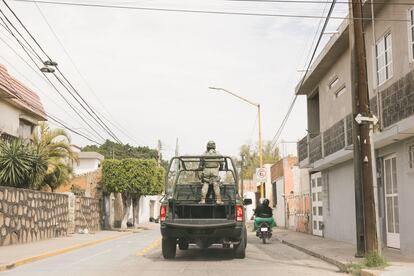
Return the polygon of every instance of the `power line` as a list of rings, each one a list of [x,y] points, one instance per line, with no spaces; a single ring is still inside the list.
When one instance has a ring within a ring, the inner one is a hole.
[[[86,101],[75,88],[60,70],[57,66],[55,67],[69,85],[70,87],[76,94],[86,106],[86,108],[63,82],[56,74],[53,74],[56,78],[61,84],[71,95],[83,109],[87,112],[90,117],[96,121],[99,126],[103,128],[103,130],[109,134],[117,142],[122,144],[121,140],[114,134],[111,130],[102,120],[96,113],[94,110]],[[5,0],[3,2],[9,10],[18,21],[20,24],[29,35],[39,48],[47,57],[51,62],[52,60],[50,57],[37,41],[16,14],[10,7]],[[27,41],[24,37],[2,11],[0,10],[3,15],[6,19],[18,33],[34,52],[36,52]],[[40,56],[36,53],[39,59],[43,62]]]
[[[9,85],[12,90],[8,90],[13,93],[12,94],[18,98],[32,109],[32,111],[36,111],[41,113],[45,113],[47,117],[51,118],[54,121],[61,125],[66,129],[81,136],[90,141],[98,144],[101,145],[100,143],[90,138],[78,131],[77,131],[70,127],[66,125],[63,121],[52,115],[45,112],[37,107],[34,106],[23,98],[20,94],[18,94],[16,87],[9,81],[8,77],[3,74],[2,70],[0,70],[0,73],[4,78]]]
[[[140,7],[136,6],[116,5],[95,4],[85,3],[63,2],[46,1],[41,0],[12,0],[18,2],[26,2],[31,3],[35,2],[41,4],[76,6],[83,7],[104,8],[134,10],[137,10],[167,12],[194,13],[205,14],[230,15],[249,16],[278,17],[285,18],[304,18],[311,19],[326,18],[316,15],[289,14],[263,13],[241,12],[213,11],[207,10],[183,9],[157,8],[151,7]],[[377,18],[376,21],[387,21],[408,22],[408,19],[397,19],[381,18]],[[366,18],[353,18],[337,16],[331,16],[330,19],[337,19],[342,20],[346,19],[361,20],[370,20]]]
[[[86,125],[93,131],[102,139],[105,140],[105,138],[98,133],[95,128],[92,127],[79,112],[69,101],[59,90],[47,76],[46,74],[42,72],[43,75],[50,84],[55,90],[62,98],[71,108]],[[28,51],[26,47],[23,44],[12,31],[8,28],[11,34],[21,46],[22,48],[28,56],[38,69],[40,72],[40,68],[35,61]],[[1,16],[0,19],[2,19]]]
[[[336,0],[333,0],[327,15],[323,26],[320,33],[318,40],[316,44],[310,60],[307,67],[304,75],[299,86],[301,88],[303,84],[310,67],[315,56],[319,45],[321,41],[323,34],[326,28],[334,8]],[[279,138],[288,119],[290,115],[295,103],[297,99],[297,94],[295,94],[294,97],[284,118],[272,141],[272,148],[273,148]]]
[[[75,70],[81,78],[89,90],[95,97],[98,102],[101,106],[112,119],[113,120],[115,120],[108,110],[97,95],[78,68],[73,59],[55,31],[54,30],[44,13],[42,11],[37,2],[34,2],[35,5],[38,11],[51,32],[55,38],[65,54],[66,55],[73,66]],[[106,122],[110,124],[119,131],[132,141],[133,141],[138,144],[140,144],[133,138],[131,136],[125,129],[121,128],[119,123],[115,121],[115,123],[113,123],[102,114],[97,112],[98,114],[106,120]]]
[[[322,4],[326,3],[325,1],[311,0],[308,1],[304,0],[226,0],[224,1],[237,2],[251,2],[272,3],[279,3],[298,4]],[[365,5],[372,5],[370,4],[379,5],[405,5],[403,6],[409,5],[410,7],[414,3],[406,2],[393,3],[381,1],[380,2],[376,1],[375,2],[371,1],[370,3],[365,3]],[[335,4],[341,4],[350,5],[348,4],[353,2],[352,1],[335,1]],[[328,3],[333,3],[333,1],[329,1]],[[18,1],[20,0],[16,0],[14,1]]]

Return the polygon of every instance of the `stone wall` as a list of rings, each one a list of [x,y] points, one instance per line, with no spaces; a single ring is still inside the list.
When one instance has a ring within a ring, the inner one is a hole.
[[[100,206],[100,201],[99,199],[84,197],[76,197],[75,202],[75,232],[77,233],[79,230],[87,228],[90,231],[96,231],[100,230],[101,222]]]
[[[0,246],[5,245],[30,242],[50,238],[63,236],[67,235],[68,217],[68,196],[63,194],[50,193],[0,186]]]
[[[322,158],[322,146],[321,135],[317,135],[309,140],[309,158],[311,163],[312,163]]]
[[[305,160],[308,156],[308,141],[307,143],[308,136],[306,136],[300,140],[297,145],[298,149],[297,148],[298,154],[299,161]]]

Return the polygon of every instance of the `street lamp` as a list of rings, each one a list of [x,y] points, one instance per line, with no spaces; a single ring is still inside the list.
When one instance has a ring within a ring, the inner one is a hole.
[[[259,132],[259,154],[258,152],[260,168],[262,169],[263,167],[262,145],[262,138],[261,119],[261,113],[260,104],[256,103],[255,103],[236,94],[225,89],[216,87],[209,87],[209,89],[214,90],[221,91],[227,93],[256,107],[257,107],[258,113],[258,122],[259,128],[258,126]],[[262,182],[260,184],[260,194],[261,198],[264,198],[264,186]]]

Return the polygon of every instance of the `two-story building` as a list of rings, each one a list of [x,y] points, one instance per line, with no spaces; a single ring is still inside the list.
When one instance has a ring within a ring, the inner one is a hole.
[[[33,132],[39,121],[46,121],[46,115],[39,97],[38,95],[9,74],[6,68],[0,64],[0,138],[15,137],[19,137],[23,139],[31,139]]]
[[[371,112],[379,118],[379,123],[373,137],[375,151],[376,191],[378,210],[379,238],[384,246],[401,249],[404,254],[414,255],[414,221],[411,214],[414,209],[414,5],[402,4],[401,0],[374,2],[373,14],[369,0],[364,3],[364,17],[371,19],[364,21],[365,46],[367,55],[367,64]],[[344,21],[338,29],[338,33],[333,35],[312,65],[303,82],[299,82],[295,94],[307,96],[307,107],[308,135],[298,142],[298,154],[300,166],[309,168],[311,172],[311,201],[314,219],[312,227],[314,234],[349,242],[356,243],[355,210],[352,135],[351,64],[348,21]]]

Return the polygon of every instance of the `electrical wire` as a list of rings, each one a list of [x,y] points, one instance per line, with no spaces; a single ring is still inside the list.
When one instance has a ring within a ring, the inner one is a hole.
[[[89,124],[84,117],[80,113],[69,101],[51,81],[46,74],[42,72],[43,75],[49,83],[61,97],[71,108],[86,125],[102,139],[105,140],[102,135],[98,133],[96,129]],[[12,31],[11,34],[21,46],[27,55],[35,65],[38,69],[40,72],[40,68],[33,58],[27,50],[23,43],[17,37]]]
[[[132,141],[133,141],[137,144],[141,144],[135,140],[128,132],[128,131],[121,127],[121,124],[114,119],[114,118],[102,102],[86,79],[80,71],[78,67],[75,63],[73,59],[55,31],[49,22],[47,18],[39,6],[37,2],[34,3],[39,13],[48,27],[51,32],[58,43],[78,74],[81,78],[84,83],[89,90],[95,97],[97,101],[115,123],[113,123],[102,114],[97,111],[98,114],[110,124],[119,131]]]
[[[275,17],[286,18],[303,18],[312,19],[325,18],[317,15],[290,14],[263,13],[241,12],[235,12],[203,10],[187,9],[175,9],[165,8],[143,7],[134,6],[116,5],[94,4],[86,3],[64,2],[62,1],[58,2],[42,0],[14,0],[12,1],[25,3],[23,2],[31,3],[35,2],[41,4],[59,5],[84,7],[105,8],[117,9],[136,10],[167,12],[192,13],[207,14],[228,15],[251,16]],[[410,21],[407,19],[399,19],[381,18],[377,18],[376,21],[387,21],[406,22]],[[366,18],[353,18],[338,16],[331,16],[330,19],[337,19],[342,20],[346,19],[359,20],[371,20]]]
[[[272,3],[279,3],[298,4],[322,4],[326,3],[325,1],[313,0],[305,1],[307,0],[226,0],[224,1],[235,2],[251,2]],[[409,6],[413,5],[413,3],[407,2],[392,2],[394,3],[387,2],[383,2],[385,1],[379,2],[375,1],[374,5],[396,5],[394,6],[400,5],[404,6],[409,5]],[[347,5],[353,2],[351,1],[336,1],[335,4],[345,4]],[[331,1],[327,2],[330,3],[334,3]],[[371,3],[364,3],[367,4],[371,5]],[[18,1],[20,0],[16,0],[14,1]]]
[[[315,46],[314,50],[310,59],[304,75],[301,81],[299,86],[299,90],[303,85],[304,81],[312,63],[315,56],[320,43],[324,32],[326,28],[332,13],[335,6],[335,0],[332,3],[325,20],[324,24],[322,28],[317,42]],[[273,149],[273,148],[277,142],[290,115],[297,99],[297,95],[296,92],[287,112],[281,124],[272,140],[271,148]]]
[[[79,101],[77,97],[73,95],[73,94],[70,90],[56,74],[53,74],[56,78],[61,84],[71,95],[77,102],[88,114],[92,118],[96,121],[99,126],[113,138],[117,142],[122,144],[121,140],[116,136],[113,132],[103,121],[96,113],[94,110],[80,94],[56,65],[56,68],[60,74],[68,84],[70,87],[81,100]],[[19,23],[23,28],[29,35],[39,48],[46,56],[51,62],[52,60],[50,57],[26,27],[16,14],[6,2],[7,1],[3,0],[3,2]],[[34,52],[36,52],[8,18],[4,13],[0,10],[3,15],[9,23],[23,39],[29,46]],[[40,56],[36,53],[39,59],[43,62]],[[84,103],[82,105],[81,101]]]

